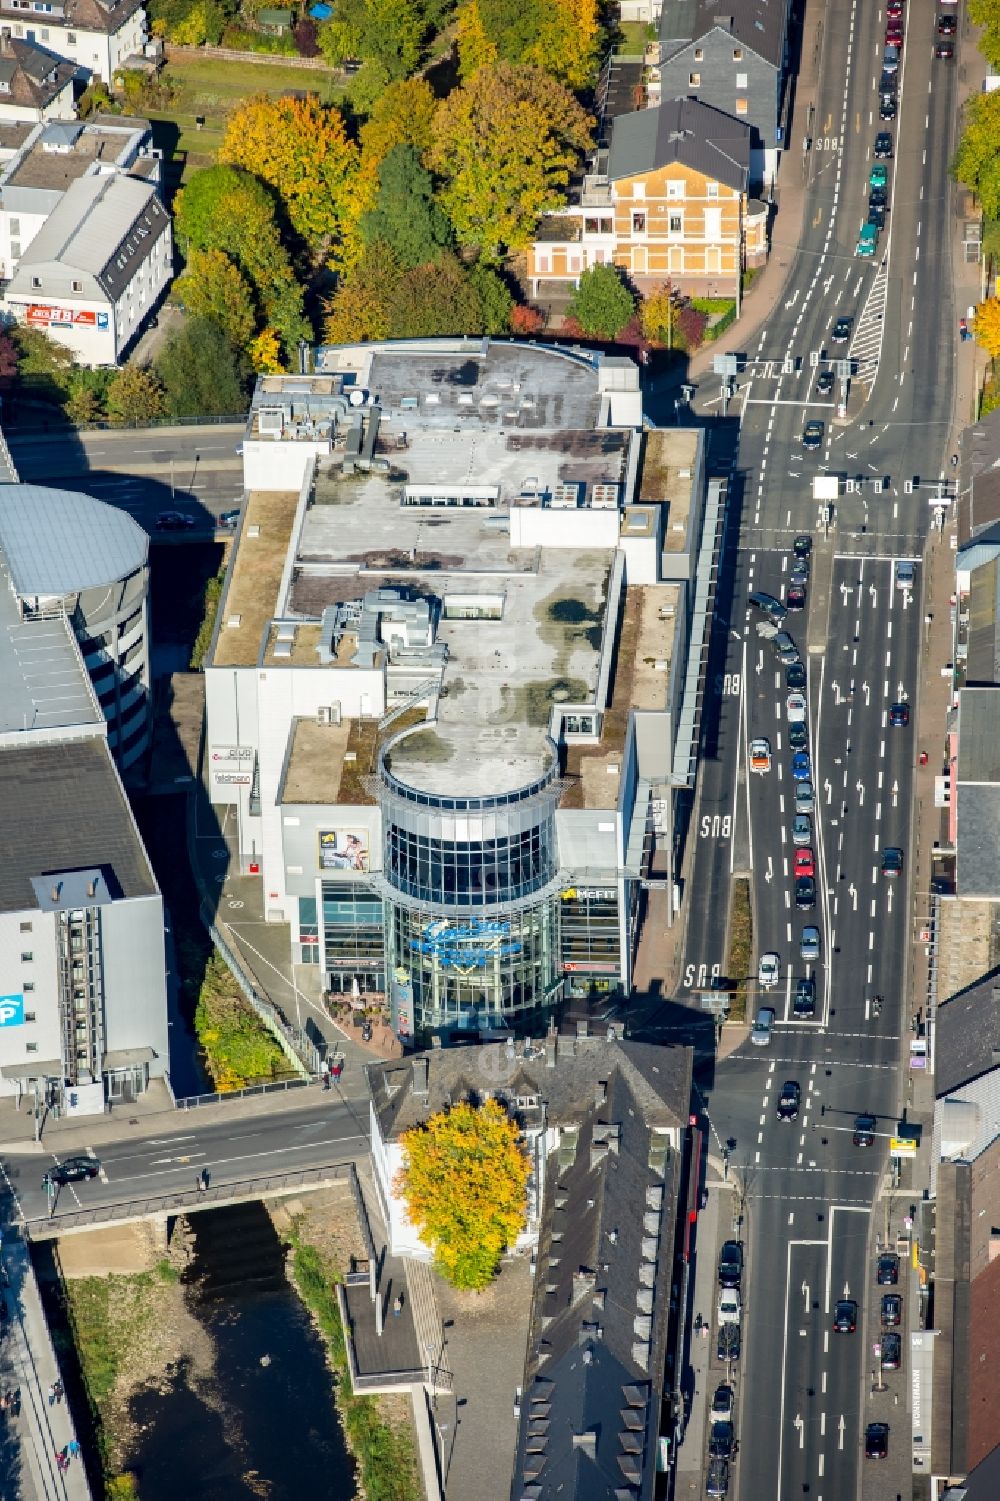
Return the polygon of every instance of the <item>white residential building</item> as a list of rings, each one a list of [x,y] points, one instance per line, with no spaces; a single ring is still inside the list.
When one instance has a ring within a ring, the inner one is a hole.
[[[110,85],[116,72],[133,56],[141,56],[147,40],[146,15],[141,0],[118,0],[115,4],[101,0],[3,0],[0,4],[0,28],[8,29],[14,38],[38,42],[75,64],[78,74],[83,77],[98,76]]]
[[[26,250],[5,294],[6,311],[20,322],[45,329],[55,340],[66,345],[79,362],[90,366],[116,366],[168,286],[172,273],[172,239],[170,218],[153,184],[125,174],[82,177],[72,184]]]

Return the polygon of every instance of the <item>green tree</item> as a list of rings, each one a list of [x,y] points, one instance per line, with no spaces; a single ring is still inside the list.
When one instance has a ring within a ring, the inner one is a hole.
[[[416,267],[402,276],[389,300],[388,308],[391,337],[412,338],[483,333],[483,321],[480,297],[467,271],[451,253],[443,253],[437,261]]]
[[[494,336],[510,333],[514,299],[504,279],[488,266],[478,264],[470,271],[470,279],[479,299],[482,332]]]
[[[143,426],[164,414],[164,399],[163,388],[155,373],[149,368],[137,365],[125,365],[118,370],[108,388],[106,401],[109,420],[118,425]]]
[[[969,18],[974,25],[983,29],[977,41],[977,46],[994,70],[1000,65],[1000,7],[995,0],[969,0],[967,10]]]
[[[403,1135],[404,1164],[393,1185],[404,1201],[422,1241],[433,1251],[437,1269],[457,1289],[484,1290],[494,1278],[503,1253],[513,1244],[524,1222],[529,1165],[517,1125],[497,1101],[489,1100],[478,1108],[463,1100]]]
[[[194,316],[205,317],[216,323],[234,346],[240,349],[246,348],[255,333],[257,323],[254,294],[248,282],[239,269],[221,249],[201,250],[192,248],[184,274],[175,283],[174,292]]]
[[[297,282],[276,222],[274,197],[266,186],[247,172],[230,166],[218,165],[195,173],[174,201],[175,228],[182,251],[220,249],[237,266],[256,293],[266,323],[277,330],[287,350],[292,350],[300,339],[311,337],[304,313],[302,291]]]
[[[18,385],[46,399],[59,402],[65,398],[71,387],[73,361],[71,352],[63,345],[59,344],[41,329],[24,325],[15,325],[9,331],[17,353]]]
[[[84,367],[76,367],[70,372],[67,398],[65,402],[65,412],[68,419],[78,426],[84,426],[102,420],[105,415],[105,405],[108,389],[117,372],[107,369],[91,369]]]
[[[572,88],[582,89],[593,74],[600,36],[597,0],[466,0],[460,15],[460,46],[463,74],[467,78],[482,62],[490,60],[490,48],[501,61],[534,64]]]
[[[353,57],[382,71],[387,82],[407,78],[416,68],[426,27],[420,5],[414,0],[335,0],[333,17],[320,27],[318,41],[324,56],[334,65]]]
[[[578,286],[566,311],[589,336],[606,340],[614,340],[631,320],[635,310],[635,297],[625,285],[617,268],[603,263],[589,268],[581,274]]]
[[[972,95],[966,103],[963,113],[963,130],[952,166],[952,172],[956,179],[977,193],[986,216],[991,219],[1000,218],[1000,91]]]
[[[153,367],[163,388],[166,412],[171,416],[190,417],[239,413],[247,407],[244,386],[247,367],[217,324],[205,318],[191,318],[169,334]]]
[[[411,144],[398,144],[391,149],[380,164],[378,196],[373,210],[363,217],[360,227],[362,239],[367,245],[381,239],[392,246],[399,264],[406,270],[435,259],[451,240],[451,227],[445,214],[435,201],[431,175],[421,164],[418,153]]]
[[[533,234],[540,213],[562,206],[571,174],[591,139],[591,120],[570,93],[541,70],[502,63],[493,68],[484,67],[441,102],[435,115],[434,138],[426,163],[445,180],[440,197],[461,243],[478,246],[484,260],[499,261],[506,249],[521,249]]]

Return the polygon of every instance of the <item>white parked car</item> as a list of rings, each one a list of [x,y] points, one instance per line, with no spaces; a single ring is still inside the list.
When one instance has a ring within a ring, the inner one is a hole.
[[[758,984],[765,989],[773,988],[779,982],[781,970],[780,956],[777,952],[769,951],[761,956],[758,969]]]
[[[719,1294],[718,1307],[718,1321],[720,1325],[727,1324],[739,1324],[741,1315],[741,1297],[738,1289],[722,1289]]]
[[[788,694],[786,701],[786,711],[789,724],[805,722],[807,710],[806,700],[803,694],[796,691]]]

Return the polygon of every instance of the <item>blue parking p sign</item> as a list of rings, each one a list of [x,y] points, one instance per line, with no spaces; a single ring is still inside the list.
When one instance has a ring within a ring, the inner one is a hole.
[[[24,1023],[24,998],[22,993],[0,996],[0,1028],[20,1025]]]

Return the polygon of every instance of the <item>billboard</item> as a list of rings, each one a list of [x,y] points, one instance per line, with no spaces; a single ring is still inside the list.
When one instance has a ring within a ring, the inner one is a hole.
[[[369,831],[362,829],[344,830],[320,830],[318,834],[318,850],[319,865],[322,870],[345,870],[368,873],[370,865]]]
[[[38,327],[69,326],[95,327],[102,330],[107,330],[109,326],[109,315],[95,310],[76,310],[50,305],[29,304],[26,308],[26,320],[29,325]]]
[[[24,1024],[24,998],[22,993],[17,993],[0,996],[0,1028],[17,1026]]]

